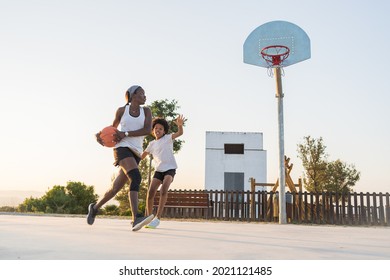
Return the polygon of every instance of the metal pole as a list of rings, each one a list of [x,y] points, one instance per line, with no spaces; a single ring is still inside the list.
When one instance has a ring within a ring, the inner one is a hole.
[[[281,76],[281,71],[280,67],[274,67],[276,82],[276,95],[278,106],[278,125],[279,131],[278,129],[279,139],[279,224],[286,224],[286,213],[285,192],[285,171],[284,154],[285,156],[284,149],[284,129],[283,106],[283,96]]]

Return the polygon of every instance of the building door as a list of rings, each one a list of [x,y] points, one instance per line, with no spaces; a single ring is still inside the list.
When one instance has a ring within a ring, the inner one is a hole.
[[[228,201],[241,202],[242,202],[243,198],[243,193],[239,193],[245,191],[244,190],[244,173],[232,172],[225,172],[224,175],[224,190],[233,192],[234,191],[239,192],[238,194],[234,195],[235,194],[229,194],[228,197]]]
[[[244,191],[244,173],[234,172],[225,172],[224,175],[224,190],[227,191]]]

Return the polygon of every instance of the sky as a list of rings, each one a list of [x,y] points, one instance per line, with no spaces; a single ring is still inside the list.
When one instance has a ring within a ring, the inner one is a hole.
[[[161,99],[177,100],[180,107],[179,112],[188,119],[181,139],[186,141],[176,159],[179,166],[172,188],[181,189],[203,189],[205,178],[205,131],[262,132],[267,158],[267,181],[273,183],[278,177],[278,126],[274,79],[269,77],[266,69],[243,63],[243,44],[248,35],[261,24],[276,20],[288,21],[301,27],[311,39],[311,59],[285,68],[283,77],[285,153],[294,165],[291,175],[295,182],[304,174],[297,152],[297,146],[305,136],[322,137],[330,160],[339,159],[354,166],[362,175],[354,190],[358,192],[390,192],[390,181],[387,176],[390,169],[390,133],[388,129],[390,96],[388,72],[390,41],[388,34],[390,3],[381,0],[363,1],[346,0],[312,1],[296,1],[282,0],[275,2],[256,0],[235,1],[229,0],[152,0],[148,1],[118,0],[53,1],[45,0],[0,0],[0,126],[2,130],[0,141],[0,190],[31,190],[44,192],[56,185],[65,185],[69,181],[78,181],[94,186],[100,196],[110,187],[112,176],[118,171],[113,165],[112,150],[101,146],[95,141],[94,134],[113,121],[116,110],[125,103],[124,93],[132,84],[140,84],[145,90],[148,104]]]

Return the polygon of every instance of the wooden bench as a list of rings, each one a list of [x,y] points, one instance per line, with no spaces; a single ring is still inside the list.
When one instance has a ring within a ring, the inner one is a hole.
[[[204,217],[208,218],[212,209],[212,202],[209,198],[209,194],[204,192],[177,191],[168,191],[168,197],[165,205],[163,214],[165,217],[180,218],[200,218]],[[156,211],[158,206],[160,197],[160,192],[158,191],[154,199],[154,206]]]

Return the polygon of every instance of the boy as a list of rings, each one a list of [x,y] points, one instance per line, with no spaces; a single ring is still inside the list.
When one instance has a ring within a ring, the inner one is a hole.
[[[159,118],[154,119],[152,123],[152,133],[156,140],[151,141],[143,153],[141,158],[144,159],[147,155],[152,154],[155,165],[155,173],[148,191],[146,205],[147,214],[148,216],[152,214],[153,208],[154,198],[159,186],[161,185],[160,192],[160,198],[157,213],[155,217],[146,227],[151,228],[156,228],[160,224],[160,220],[168,195],[168,190],[176,174],[177,164],[173,154],[173,141],[183,134],[183,125],[186,119],[181,114],[174,122],[178,127],[178,131],[172,134],[168,134],[169,125],[165,119]]]

